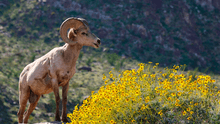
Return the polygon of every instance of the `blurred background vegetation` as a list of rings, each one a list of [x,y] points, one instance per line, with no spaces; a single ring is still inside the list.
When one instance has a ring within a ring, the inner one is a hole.
[[[187,70],[194,70],[205,73],[211,73],[217,77],[220,72],[220,50],[219,36],[220,32],[220,1],[218,0],[124,0],[0,0],[0,110],[0,123],[9,122],[13,123],[17,122],[18,100],[18,85],[19,75],[24,67],[49,51],[53,48],[64,44],[59,34],[59,26],[67,17],[78,17],[85,18],[88,22],[93,33],[97,35],[102,41],[101,48],[97,49],[86,47],[83,48],[77,63],[77,68],[84,67],[90,67],[93,71],[80,70],[76,73],[70,83],[70,87],[68,95],[68,112],[72,112],[76,104],[81,104],[82,100],[88,96],[91,91],[98,90],[102,83],[102,74],[107,73],[114,67],[116,71],[127,69],[131,69],[135,68],[138,62],[146,62],[151,61],[155,63],[159,62],[161,67],[170,67],[175,64],[187,64]],[[54,121],[55,101],[53,92],[41,98],[36,109],[32,114],[28,122],[50,121]]]

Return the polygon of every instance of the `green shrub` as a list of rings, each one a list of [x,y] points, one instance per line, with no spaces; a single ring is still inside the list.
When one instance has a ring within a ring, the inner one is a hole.
[[[107,60],[109,63],[109,64],[113,66],[113,64],[114,66],[116,62],[120,57],[115,53],[111,54],[107,54],[107,56],[106,54]]]

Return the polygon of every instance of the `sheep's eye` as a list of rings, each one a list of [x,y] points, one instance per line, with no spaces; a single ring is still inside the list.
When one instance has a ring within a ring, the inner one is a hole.
[[[88,36],[88,34],[84,32],[82,32],[82,35],[84,35]]]

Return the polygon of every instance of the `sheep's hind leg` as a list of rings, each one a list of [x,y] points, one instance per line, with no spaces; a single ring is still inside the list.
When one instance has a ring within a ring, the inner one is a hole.
[[[26,106],[28,99],[30,95],[30,90],[27,86],[27,88],[22,88],[20,85],[19,90],[19,110],[17,114],[18,116],[18,122],[21,123],[23,122],[23,116]]]
[[[24,123],[28,123],[28,120],[30,115],[33,111],[37,105],[38,102],[40,98],[40,95],[38,95],[36,100],[32,103],[30,103],[28,108],[26,112],[25,111]]]

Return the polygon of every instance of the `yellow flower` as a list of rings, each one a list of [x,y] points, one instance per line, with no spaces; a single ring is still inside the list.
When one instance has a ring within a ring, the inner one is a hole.
[[[106,84],[109,82],[106,80],[105,83]]]
[[[183,111],[182,115],[183,114],[184,117],[186,115],[186,111]]]
[[[140,66],[140,70],[143,70],[144,68],[144,66]]]
[[[144,103],[141,107],[141,110],[144,110],[146,108]]]
[[[116,121],[112,120],[111,119],[110,124],[115,124],[115,122]]]
[[[187,111],[190,111],[192,109],[188,108],[187,107]]]
[[[110,74],[110,78],[114,77],[113,76],[113,74]]]
[[[181,92],[178,92],[177,95],[180,96],[181,96]]]
[[[188,117],[187,120],[191,120],[191,117]]]
[[[171,93],[171,94],[173,97],[177,95],[175,93]]]
[[[150,76],[153,78],[155,78],[156,74],[151,74]]]
[[[105,80],[106,78],[107,77],[103,75],[103,78],[101,79]]]
[[[120,100],[120,98],[116,98],[116,102],[119,102]]]
[[[217,81],[216,80],[210,80],[212,84],[213,83]]]
[[[161,117],[163,114],[161,109],[158,113]]]
[[[176,99],[177,104],[179,102],[181,101],[178,99]]]
[[[166,98],[170,101],[171,99],[171,97]]]
[[[180,104],[176,103],[175,102],[175,106],[180,106]]]
[[[174,75],[172,72],[169,76],[169,78],[172,78]]]
[[[175,69],[178,69],[179,67],[180,66],[176,66]]]
[[[145,102],[148,103],[150,99],[150,97],[148,95],[145,99]]]
[[[136,72],[133,72],[132,75],[135,76],[136,74]]]
[[[135,93],[135,95],[138,95],[136,96],[140,95],[140,91],[138,90],[136,90]]]
[[[163,78],[164,77],[168,74],[162,74]]]
[[[148,103],[150,101],[147,99],[145,99],[145,102]],[[219,103],[220,103],[220,102],[219,101]]]
[[[147,74],[143,74],[142,77],[143,78],[147,77],[148,75]]]

